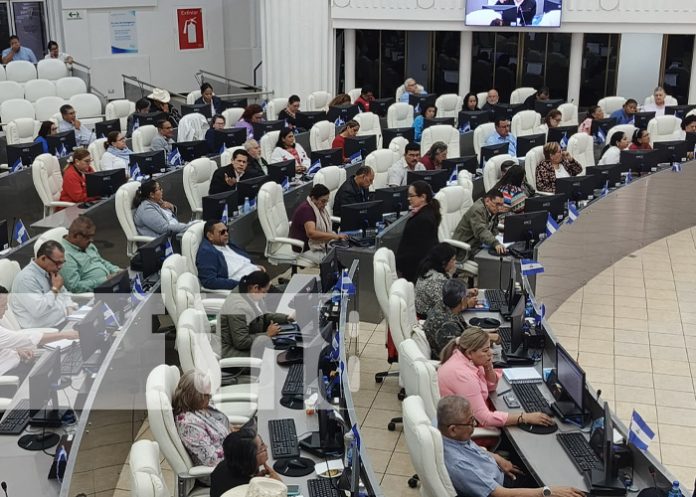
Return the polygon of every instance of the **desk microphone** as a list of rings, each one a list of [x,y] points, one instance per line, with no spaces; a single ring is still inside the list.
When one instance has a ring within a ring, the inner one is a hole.
[[[8,497],[7,490],[7,483],[4,481],[3,480],[0,484],[0,486],[2,489],[5,495],[5,497]]]
[[[596,395],[597,399],[598,401],[602,393],[602,390],[601,389],[597,389]]]
[[[654,466],[650,465],[648,469],[653,481],[653,485],[656,489],[657,488],[656,479],[656,470]]]

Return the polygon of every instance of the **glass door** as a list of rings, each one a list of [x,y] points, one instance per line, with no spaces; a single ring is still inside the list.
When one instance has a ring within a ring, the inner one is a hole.
[[[583,42],[583,55],[581,76],[580,107],[588,107],[595,104],[603,97],[616,95],[616,87],[619,47],[619,34],[585,34]]]
[[[0,1],[0,52],[5,49],[9,47],[9,37],[13,32],[11,25],[9,6],[9,3],[5,1]]]
[[[664,50],[662,60],[660,84],[664,87],[667,94],[671,95],[677,99],[680,104],[685,104],[688,102],[694,44],[694,35],[665,35]]]
[[[369,30],[356,30],[356,72],[355,76],[356,88],[368,84],[375,88],[376,98],[394,97],[395,90],[405,80],[406,38],[405,31]]]
[[[14,26],[14,32],[19,38],[23,46],[31,49],[38,59],[42,59],[46,51],[47,39],[45,3],[41,1],[34,1],[30,2],[12,2],[12,10]]]

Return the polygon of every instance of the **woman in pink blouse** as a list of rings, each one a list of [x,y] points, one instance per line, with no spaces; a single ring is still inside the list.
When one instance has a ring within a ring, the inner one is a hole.
[[[499,377],[493,366],[490,344],[490,338],[487,332],[477,327],[469,327],[460,336],[451,340],[442,351],[441,358],[442,364],[438,370],[438,383],[441,396],[456,395],[466,398],[470,403],[474,415],[479,425],[485,428],[522,424],[545,425],[553,425],[553,420],[548,416],[540,412],[528,413],[518,413],[497,411],[493,410],[489,400],[489,393],[496,390]]]

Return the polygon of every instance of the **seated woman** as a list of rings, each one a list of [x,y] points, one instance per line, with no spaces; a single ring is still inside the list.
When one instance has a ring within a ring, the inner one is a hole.
[[[58,127],[54,122],[50,121],[43,121],[39,129],[37,136],[34,140],[35,143],[41,143],[42,147],[42,153],[48,153],[49,151],[48,143],[46,139],[47,136],[56,134],[58,131]]]
[[[252,173],[254,177],[263,176],[268,174],[268,163],[261,155],[261,148],[257,141],[253,139],[249,139],[242,145],[249,155],[247,165],[247,172]]]
[[[411,212],[404,228],[403,234],[396,253],[396,267],[401,276],[411,282],[415,283],[417,278],[417,270],[423,255],[428,253],[432,248],[439,243],[438,234],[438,229],[441,219],[439,200],[434,199],[434,195],[431,187],[427,182],[419,180],[412,183],[408,188],[408,200]]]
[[[117,131],[112,131],[108,133],[106,141],[104,143],[105,152],[100,161],[102,170],[110,170],[124,168],[128,173],[129,169],[130,154],[134,153],[127,147],[125,135],[121,132]]]
[[[139,235],[156,237],[161,236],[166,234],[170,235],[185,231],[189,227],[190,223],[187,224],[179,222],[176,217],[176,207],[172,204],[163,200],[163,190],[158,182],[154,180],[148,180],[141,185],[136,194],[133,205],[135,212],[133,217],[135,226]]]
[[[440,298],[436,305],[429,309],[428,316],[423,326],[431,351],[432,359],[438,359],[442,350],[452,338],[458,337],[468,326],[462,314],[465,309],[476,305],[476,296],[470,296],[464,281],[456,278],[446,280],[439,294]]]
[[[268,449],[261,437],[249,428],[243,428],[238,431],[230,433],[223,442],[224,459],[218,464],[211,474],[210,478],[211,482],[210,497],[220,497],[229,490],[238,486],[248,484],[253,477],[269,477],[282,482],[281,476],[268,464]]]
[[[594,119],[604,119],[604,115],[603,111],[601,107],[597,105],[593,105],[588,108],[586,116],[580,124],[578,128],[578,132],[587,133],[585,134],[592,135],[592,123]]]
[[[337,95],[329,102],[328,106],[331,107],[351,104],[351,96],[346,93],[341,93]]]
[[[432,145],[425,155],[421,157],[420,162],[425,166],[426,170],[437,170],[442,169],[442,162],[447,159],[448,146],[442,141],[436,141]]]
[[[562,120],[562,113],[557,109],[551,109],[547,114],[544,119],[544,121],[539,128],[541,132],[547,133],[549,129],[559,127]]]
[[[424,124],[425,119],[432,119],[436,117],[437,108],[433,105],[425,105],[420,114],[415,118],[413,123],[414,133],[414,140],[416,143],[420,143],[423,130]]]
[[[501,192],[503,197],[504,206],[508,208],[511,213],[519,213],[524,212],[525,200],[530,196],[526,190],[526,175],[524,167],[518,164],[514,164],[508,168],[501,178],[494,186],[491,190],[497,190]]]
[[[287,324],[291,319],[289,315],[278,313],[270,313],[266,312],[264,300],[270,288],[270,277],[265,271],[259,270],[242,277],[238,286],[238,293],[230,293],[223,303],[220,312],[221,357],[248,357],[255,339],[262,336],[272,337],[278,334],[280,330],[279,324]]]
[[[288,99],[286,107],[279,112],[278,120],[285,120],[285,126],[290,129],[295,130],[297,126],[297,114],[299,111],[301,103],[299,96],[292,94]]]
[[[626,134],[621,131],[617,131],[610,137],[608,145],[604,149],[601,157],[597,165],[616,164],[620,163],[620,159],[621,151],[627,149],[629,145],[629,140]]]
[[[295,141],[295,136],[293,130],[289,128],[285,128],[280,131],[276,145],[271,156],[271,163],[274,163],[294,159],[296,163],[295,169],[296,173],[303,173],[310,167],[310,159],[302,146]]]
[[[351,118],[345,125],[341,131],[337,134],[332,142],[331,148],[341,148],[342,151],[343,161],[345,163],[349,162],[350,159],[346,157],[345,152],[345,138],[354,138],[358,134],[360,127],[359,123]]]
[[[221,147],[216,145],[216,131],[223,130],[226,122],[225,117],[220,114],[214,114],[210,122],[210,128],[206,132],[204,138],[208,147],[208,151],[212,154],[222,153],[225,149],[221,150]]]
[[[656,117],[665,115],[666,97],[666,91],[661,87],[659,86],[654,89],[653,96],[653,103],[648,104],[643,106],[642,111],[645,112],[655,112]]]
[[[222,100],[218,97],[214,95],[213,89],[211,84],[205,81],[200,87],[201,95],[195,102],[196,105],[202,104],[206,104],[210,106],[210,116],[215,116],[213,115],[219,114],[223,111],[223,107]]]
[[[650,135],[648,131],[644,128],[639,128],[634,131],[632,138],[631,144],[629,146],[629,150],[652,150],[652,146],[650,144]]]
[[[468,92],[464,98],[463,101],[462,111],[479,111],[478,104],[478,97],[476,93]]]
[[[225,414],[210,405],[211,389],[210,379],[205,373],[199,370],[194,369],[186,372],[182,375],[175,390],[172,400],[172,405],[174,420],[179,436],[184,447],[190,455],[194,465],[214,467],[223,459],[223,442],[230,432],[230,422]]]
[[[304,245],[303,249],[292,247],[295,252],[304,252],[303,257],[313,260],[318,264],[326,254],[328,241],[347,239],[346,234],[336,234],[332,229],[331,215],[327,207],[330,195],[329,189],[324,185],[319,183],[314,185],[307,199],[298,206],[292,216],[289,233],[289,237],[302,241]]]
[[[253,124],[263,122],[263,110],[261,106],[257,104],[250,104],[245,109],[240,119],[235,124],[234,128],[245,128],[247,131],[247,139],[254,139],[254,133]]]
[[[68,164],[63,174],[63,185],[59,201],[78,203],[88,202],[98,200],[100,197],[87,197],[86,175],[95,172],[92,166],[92,159],[87,149],[80,148],[74,151],[72,155],[68,160]]]
[[[466,398],[470,403],[474,415],[479,425],[483,427],[499,427],[524,423],[528,424],[549,426],[553,424],[553,420],[548,416],[540,412],[531,413],[495,411],[489,401],[489,393],[496,390],[499,378],[493,367],[489,333],[477,327],[469,327],[460,336],[452,339],[444,348],[441,355],[441,365],[437,372],[439,389],[441,396],[456,395]]]
[[[567,151],[563,151],[558,142],[549,142],[543,146],[543,151],[545,159],[538,164],[536,170],[536,187],[539,192],[555,193],[555,182],[557,178],[576,176],[582,172],[582,165],[575,160]]]
[[[442,287],[453,275],[456,269],[456,250],[450,245],[446,243],[437,243],[428,253],[422,261],[418,270],[418,277],[415,287],[415,301],[416,313],[420,316],[425,317],[431,309],[441,302]]]

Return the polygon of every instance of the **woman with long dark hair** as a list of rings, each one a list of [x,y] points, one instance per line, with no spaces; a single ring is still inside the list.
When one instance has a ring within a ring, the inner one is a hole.
[[[271,156],[271,163],[274,163],[294,159],[296,163],[295,171],[298,173],[304,173],[310,166],[310,159],[301,144],[296,142],[294,132],[291,128],[285,128],[280,131],[276,145]]]
[[[43,121],[38,132],[37,136],[34,140],[35,143],[41,143],[42,147],[42,153],[48,153],[49,151],[48,143],[46,139],[47,136],[56,134],[58,131],[58,126],[52,121]]]
[[[623,131],[616,131],[609,139],[608,145],[604,147],[601,157],[597,165],[619,164],[620,160],[621,151],[626,150],[630,144],[628,136]]]
[[[443,161],[447,159],[448,145],[441,141],[438,141],[433,143],[424,156],[422,156],[420,162],[425,166],[426,170],[441,170]]]
[[[247,131],[247,140],[254,139],[254,133],[253,124],[263,122],[263,110],[261,106],[257,104],[250,104],[245,109],[240,119],[235,124],[234,128],[245,128]]]
[[[186,230],[191,225],[179,222],[176,216],[176,207],[163,199],[163,190],[158,182],[154,180],[149,180],[142,183],[135,196],[133,206],[135,210],[134,217],[134,224],[139,235],[157,237],[166,234],[175,234]]]
[[[523,212],[526,198],[530,196],[525,187],[526,181],[525,182],[526,175],[524,167],[517,164],[515,164],[508,168],[501,178],[492,189],[500,191],[503,195],[504,206],[514,213],[518,213]]]
[[[650,135],[646,128],[638,128],[634,131],[631,142],[629,146],[629,150],[652,150],[652,146],[650,144]]]

